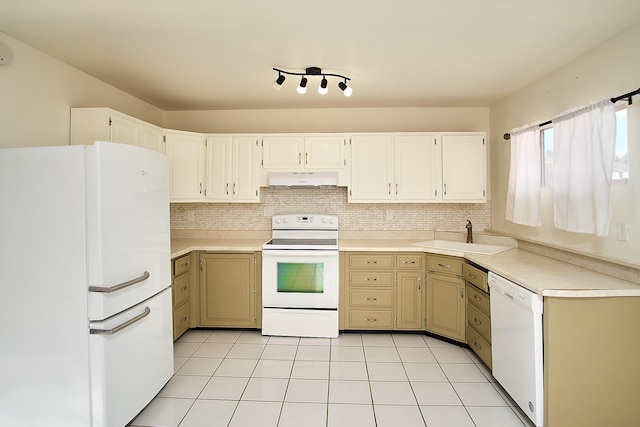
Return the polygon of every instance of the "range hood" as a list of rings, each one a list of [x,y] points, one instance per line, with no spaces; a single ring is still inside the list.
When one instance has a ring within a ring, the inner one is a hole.
[[[272,188],[321,188],[332,189],[337,188],[338,178],[338,172],[273,172],[268,174],[268,186]]]

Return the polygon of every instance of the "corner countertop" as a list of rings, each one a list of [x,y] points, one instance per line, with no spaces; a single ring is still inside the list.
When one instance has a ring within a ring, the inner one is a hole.
[[[493,255],[484,255],[439,249],[425,248],[412,245],[425,239],[340,239],[340,251],[380,251],[419,252],[462,257],[514,282],[531,291],[546,297],[603,297],[640,296],[640,285],[530,252],[515,248]],[[262,245],[269,239],[195,238],[172,238],[171,243],[171,257],[175,258],[195,250],[223,252],[247,252],[262,251]]]
[[[250,252],[261,251],[263,245],[269,239],[252,239],[248,238],[244,239],[220,238],[171,238],[171,259],[175,258],[193,251],[239,252]]]

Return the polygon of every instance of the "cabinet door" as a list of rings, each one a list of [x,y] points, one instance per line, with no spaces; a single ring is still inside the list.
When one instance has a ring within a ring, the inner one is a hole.
[[[471,201],[482,202],[486,201],[486,168],[485,153],[486,149],[484,135],[446,135],[442,137],[443,177],[443,201],[456,202],[454,201],[466,202]]]
[[[222,327],[255,327],[255,273],[254,254],[200,254],[200,267],[201,317],[200,321],[201,326]]]
[[[154,126],[148,125],[140,124],[139,133],[139,138],[140,146],[146,148],[163,153],[165,153],[164,133],[162,129]]]
[[[435,274],[427,274],[426,293],[426,318],[427,322],[426,327],[427,331],[431,332],[461,341],[465,340],[466,319],[465,306],[465,283],[463,279]]]
[[[304,142],[305,148],[305,156],[304,163],[306,169],[339,169],[344,167],[345,149],[346,141],[344,137],[336,136],[314,136],[312,137],[306,137]]]
[[[232,160],[232,186],[231,191],[233,200],[240,201],[258,201],[259,197],[259,188],[257,176],[258,165],[257,160],[258,153],[257,146],[257,137],[249,136],[245,137],[233,137]]]
[[[110,130],[110,141],[132,145],[140,145],[139,130],[139,122],[113,112],[111,115]]]
[[[172,131],[166,133],[166,147],[169,164],[170,196],[170,201],[198,201],[202,200],[204,189],[203,183],[204,175],[204,139],[202,135],[193,133]]]
[[[263,138],[263,152],[262,165],[264,169],[277,170],[283,170],[290,171],[303,169],[303,158],[304,138],[301,136],[267,136]]]
[[[355,202],[387,201],[392,200],[392,194],[393,148],[391,136],[354,136],[351,143],[352,155],[351,181],[349,189],[349,202]]]
[[[394,137],[394,199],[400,201],[424,202],[436,200],[438,189],[440,185],[439,178],[440,174],[439,147],[437,143],[437,137],[432,135],[408,135]]]
[[[231,197],[231,189],[232,185],[231,180],[232,152],[232,138],[228,136],[207,137],[206,152],[205,200],[222,201],[228,201]]]
[[[397,301],[396,310],[397,322],[396,327],[399,329],[420,329],[423,327],[422,294],[422,273],[419,271],[415,272],[397,272]]]

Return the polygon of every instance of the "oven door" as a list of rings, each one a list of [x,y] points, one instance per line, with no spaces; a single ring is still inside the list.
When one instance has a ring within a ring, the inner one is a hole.
[[[338,309],[338,251],[324,250],[264,250],[262,254],[262,294],[263,308],[297,308]]]

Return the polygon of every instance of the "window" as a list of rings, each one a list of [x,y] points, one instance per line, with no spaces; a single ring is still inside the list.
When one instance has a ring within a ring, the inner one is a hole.
[[[616,132],[615,151],[612,178],[614,182],[622,183],[627,181],[629,176],[628,161],[627,119],[627,113],[626,106],[624,106],[616,111]],[[553,187],[554,146],[554,131],[551,125],[541,130],[542,170],[542,185],[545,187]]]

